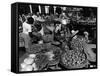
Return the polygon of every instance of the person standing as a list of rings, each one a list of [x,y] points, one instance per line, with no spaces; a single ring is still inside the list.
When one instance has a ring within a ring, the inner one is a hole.
[[[29,35],[32,31],[32,29],[31,25],[33,24],[34,20],[32,17],[28,17],[30,18],[27,18],[25,22],[24,21],[22,25],[23,29],[23,31],[24,32],[20,33],[20,38],[21,36],[24,40],[25,44],[25,48],[28,49],[31,43],[30,41],[31,39]]]

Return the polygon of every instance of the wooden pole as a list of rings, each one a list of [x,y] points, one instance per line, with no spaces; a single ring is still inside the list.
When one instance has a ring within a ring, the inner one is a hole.
[[[56,6],[54,6],[54,15],[56,12]]]
[[[30,9],[30,13],[32,14],[33,13],[32,10],[32,5],[29,5]]]
[[[41,15],[41,6],[39,4],[38,9],[39,7],[39,12]]]
[[[49,12],[49,6],[45,6],[45,13],[48,14]]]

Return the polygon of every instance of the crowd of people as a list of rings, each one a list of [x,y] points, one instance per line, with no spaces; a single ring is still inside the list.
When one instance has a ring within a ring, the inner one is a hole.
[[[62,68],[58,66],[54,67],[51,66],[57,65],[60,63],[64,67],[68,69],[74,68],[88,68],[89,64],[90,65],[89,61],[94,62],[96,62],[96,55],[93,51],[92,48],[96,48],[96,44],[89,44],[93,42],[92,41],[90,38],[90,33],[86,28],[82,26],[83,28],[80,28],[75,25],[74,25],[76,21],[77,25],[78,23],[82,22],[82,16],[78,16],[80,15],[80,10],[82,10],[82,8],[74,8],[73,6],[73,10],[72,13],[67,13],[65,9],[62,10],[60,14],[54,11],[54,14],[49,14],[48,11],[43,14],[41,14],[41,12],[32,13],[32,10],[31,11],[31,12],[27,14],[23,14],[19,15],[19,48],[25,47],[24,48],[26,49],[24,49],[26,57],[26,60],[24,56],[21,55],[20,70],[23,71],[40,71],[49,69],[53,68],[53,70],[55,70],[62,69]],[[76,9],[78,12],[73,17],[73,12],[74,14]],[[94,24],[96,23],[96,18],[92,18],[94,21],[93,25]],[[32,8],[29,4],[30,9],[33,9]],[[96,37],[92,37],[95,39],[96,39]],[[92,28],[96,28],[96,25],[95,27]],[[89,20],[88,23],[90,23]],[[21,61],[25,60],[24,61],[24,62]],[[89,16],[88,18],[90,19]],[[89,26],[91,25],[86,25]],[[47,66],[48,68],[45,67]],[[48,67],[50,66],[51,68]],[[81,25],[79,26],[81,27]],[[24,59],[22,58],[24,57]],[[70,57],[71,56],[73,57]]]

